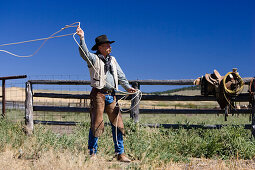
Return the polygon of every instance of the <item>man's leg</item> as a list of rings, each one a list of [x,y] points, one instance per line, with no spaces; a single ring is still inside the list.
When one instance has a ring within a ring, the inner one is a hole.
[[[112,132],[113,140],[115,148],[115,152],[117,155],[117,160],[121,161],[122,162],[130,162],[131,160],[124,155],[123,135],[124,129],[124,127],[123,122],[120,111],[118,106],[116,106],[116,97],[115,100],[112,104],[106,105],[105,109],[108,115],[109,119],[111,123],[112,128]]]
[[[94,137],[94,136],[91,129],[90,128],[89,135],[88,144],[89,154],[92,155],[96,154],[98,146],[98,137]]]
[[[115,148],[115,153],[118,154],[123,154],[124,152],[123,136],[122,133],[118,128],[116,130],[116,128],[111,122],[112,130],[112,135]],[[117,130],[117,135],[116,133]]]
[[[90,155],[96,154],[98,146],[97,141],[98,143],[98,138],[103,132],[104,128],[103,115],[105,104],[104,99],[105,101],[105,96],[97,91],[97,90],[93,88],[90,95],[91,102],[90,106],[90,110],[91,126],[89,133],[88,146],[88,150],[89,148]]]

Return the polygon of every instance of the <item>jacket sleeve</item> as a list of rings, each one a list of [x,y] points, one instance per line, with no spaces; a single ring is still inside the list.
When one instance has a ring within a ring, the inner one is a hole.
[[[90,66],[91,68],[91,64],[94,65],[96,59],[96,55],[90,52],[89,51],[85,42],[85,39],[82,39],[80,42],[81,49],[79,46],[79,52],[81,57],[87,62],[89,68]]]
[[[126,77],[118,63],[116,61],[117,72],[119,84],[121,84],[122,87],[126,90],[127,90],[132,87],[129,85],[128,79],[127,81]]]

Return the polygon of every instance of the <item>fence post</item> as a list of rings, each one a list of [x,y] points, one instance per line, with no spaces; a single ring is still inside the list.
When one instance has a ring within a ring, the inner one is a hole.
[[[253,137],[255,138],[255,94],[254,94],[250,97],[252,97],[251,101],[252,111],[252,125],[251,123],[252,127],[251,128]]]
[[[135,98],[131,101],[131,109],[132,107],[130,114],[130,116],[134,121],[136,124],[139,120],[139,99],[140,95],[140,94],[135,97],[135,96],[136,95],[132,95],[132,99],[134,96]],[[133,82],[132,85],[132,87],[136,89],[140,89],[140,84],[137,82]]]
[[[25,129],[25,133],[29,135],[31,135],[33,132],[33,124],[34,126],[33,119],[33,103],[32,88],[32,84],[30,82],[26,82],[26,91],[25,108],[25,125],[26,125]]]
[[[3,79],[2,82],[2,116],[4,119],[6,115],[5,114],[5,107],[6,103],[5,92],[5,79]]]

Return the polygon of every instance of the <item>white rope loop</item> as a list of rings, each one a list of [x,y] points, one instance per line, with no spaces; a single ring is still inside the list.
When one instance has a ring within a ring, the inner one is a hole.
[[[3,46],[14,45],[26,43],[31,42],[39,41],[44,40],[42,44],[40,46],[35,52],[30,55],[24,56],[18,55],[5,50],[0,50],[2,52],[12,55],[16,57],[31,57],[35,55],[43,46],[49,39],[57,38],[66,36],[73,35],[73,39],[74,39],[76,43],[82,51],[90,63],[90,64],[96,72],[100,75],[91,62],[85,52],[75,38],[76,32],[75,33],[67,34],[56,36],[55,35],[64,30],[68,28],[75,27],[80,27],[80,22],[76,22],[69,25],[67,25],[59,30],[48,37],[47,38],[43,38],[31,40],[18,42],[5,44],[0,45],[0,47]],[[116,106],[119,107],[120,111],[123,112],[128,112],[137,106],[141,100],[142,96],[142,92],[138,89],[136,89],[136,92],[132,93],[122,91],[118,90],[110,84],[107,82],[106,82],[107,84],[118,92],[125,94],[125,96],[124,96],[116,102]],[[134,106],[129,109],[125,110],[121,109],[119,101],[125,100],[129,95],[132,95],[135,94],[131,101],[134,100],[139,94],[139,98],[138,101]],[[118,145],[117,136],[117,129],[118,119],[119,113],[117,116],[116,123],[115,128],[116,126],[116,141]]]
[[[122,98],[117,101],[115,107],[119,107],[120,111],[123,112],[128,112],[132,110],[134,108],[139,104],[142,97],[142,92],[138,89],[137,88],[135,93],[131,93],[118,90],[110,84],[107,82],[106,82],[107,84],[118,92],[125,94],[126,94],[126,95],[122,97]],[[140,97],[137,103],[132,107],[131,108],[124,111],[125,110],[121,109],[119,102],[124,99],[125,99],[130,95],[132,94],[136,94],[135,95],[131,100],[131,101],[135,99],[139,94],[140,96]],[[75,38],[76,32],[73,36],[73,38],[83,53],[89,63],[96,72],[99,76],[100,75],[98,71],[94,66],[90,60],[89,59],[82,47],[80,45]],[[118,127],[118,123],[119,113],[118,113],[116,118],[115,133],[115,139],[118,146],[117,131]]]
[[[0,50],[2,52],[4,52],[8,54],[12,55],[16,57],[31,57],[35,55],[43,46],[47,41],[47,40],[51,39],[56,38],[67,36],[75,34],[76,33],[66,34],[57,36],[53,36],[55,35],[67,28],[80,26],[80,22],[75,22],[75,23],[68,25],[67,25],[59,30],[48,37],[47,38],[43,38],[31,40],[18,42],[5,44],[0,45],[0,46],[4,46],[20,44],[25,43],[39,41],[44,40],[44,41],[36,51],[30,55],[27,55],[23,56],[15,54],[5,50]]]
[[[11,43],[3,44],[0,45],[0,47],[3,46],[15,45],[20,44],[32,42],[44,40],[42,44],[40,46],[35,52],[30,55],[20,56],[22,55],[15,54],[6,50],[0,50],[2,52],[4,52],[8,54],[12,55],[16,57],[31,57],[35,55],[43,46],[49,39],[57,38],[66,36],[73,35],[73,38],[84,54],[86,58],[87,57],[88,58],[86,54],[83,49],[82,49],[80,45],[75,38],[76,32],[74,33],[67,34],[55,36],[55,35],[64,30],[68,28],[76,27],[79,26],[80,28],[80,22],[74,22],[73,24],[67,25],[51,35],[49,37],[45,38],[36,39],[24,41]],[[121,111],[123,112],[127,112],[133,109],[140,101],[142,96],[142,92],[138,89],[137,90],[135,93],[131,93],[118,90],[110,84],[107,82],[110,87],[111,87],[117,91],[118,92],[125,94],[125,96],[118,100],[119,101],[115,104],[119,104],[118,102],[122,100],[124,100],[130,95],[135,94],[135,95],[131,100],[131,101],[135,98],[140,94],[140,96],[137,104],[136,104],[131,108],[125,111],[120,108]],[[95,71],[98,73],[98,72],[93,65],[89,59],[88,60]]]
[[[140,101],[142,96],[142,92],[138,89],[136,89],[136,92],[132,93],[127,92],[119,90],[118,90],[110,84],[107,82],[106,82],[108,85],[116,91],[122,93],[126,95],[120,99],[116,102],[116,105],[118,105],[121,100],[125,99],[130,95],[135,94],[135,95],[131,100],[131,101],[135,98],[140,94],[140,97],[137,103],[131,108],[125,111],[124,111],[119,107],[121,111],[125,112],[129,112],[131,110],[136,106],[138,105]],[[89,59],[87,55],[83,49],[77,41],[75,37],[75,35],[78,33],[74,33],[76,34],[73,34],[73,38],[83,53],[89,63],[98,75],[100,75],[98,71],[94,66],[90,60]]]

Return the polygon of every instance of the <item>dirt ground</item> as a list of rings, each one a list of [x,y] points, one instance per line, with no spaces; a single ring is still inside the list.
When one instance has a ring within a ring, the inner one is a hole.
[[[25,159],[20,156],[20,151],[15,151],[10,149],[6,149],[5,151],[0,153],[0,170],[25,170],[29,169],[53,170],[58,169],[63,170],[90,169],[138,169],[158,169],[181,170],[183,169],[188,170],[215,170],[242,169],[252,170],[250,169],[255,169],[255,164],[254,160],[232,160],[226,161],[220,160],[204,159],[200,159],[192,158],[189,163],[178,163],[172,162],[162,163],[161,165],[153,163],[142,163],[138,160],[134,160],[130,163],[123,163],[117,162],[115,158],[107,160],[101,156],[91,159],[86,158],[86,156],[82,153],[74,155],[69,152],[60,152],[56,153],[51,150],[46,152],[36,159]]]

